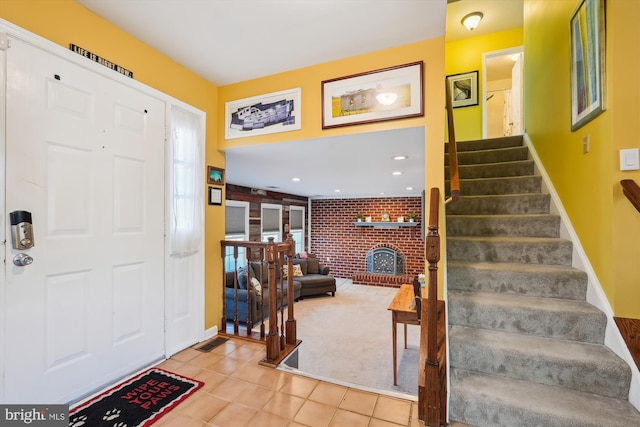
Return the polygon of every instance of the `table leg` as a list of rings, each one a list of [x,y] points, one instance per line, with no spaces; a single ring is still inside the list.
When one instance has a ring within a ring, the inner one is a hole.
[[[397,355],[396,357],[397,351],[397,326],[396,317],[395,313],[392,313],[392,337],[393,359],[393,385],[396,386],[397,384]]]

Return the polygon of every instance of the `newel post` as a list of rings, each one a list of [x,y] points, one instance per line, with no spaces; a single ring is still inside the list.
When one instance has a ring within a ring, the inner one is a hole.
[[[277,295],[276,266],[278,259],[275,245],[273,237],[269,237],[265,252],[265,258],[268,264],[269,299],[269,328],[266,339],[266,359],[272,361],[277,360],[280,355],[280,346],[277,323]]]
[[[288,317],[286,323],[286,344],[289,345],[295,344],[297,340],[297,329],[296,320],[294,316],[294,297],[293,274],[288,274],[287,278],[288,294]],[[293,269],[293,258],[295,254],[295,242],[292,237],[292,233],[287,235],[286,244],[288,245],[287,254],[287,268],[290,273]]]

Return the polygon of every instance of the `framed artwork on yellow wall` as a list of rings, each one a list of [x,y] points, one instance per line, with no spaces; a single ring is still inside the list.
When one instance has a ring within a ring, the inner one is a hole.
[[[605,15],[604,0],[581,0],[570,20],[570,45],[571,65],[570,72],[571,94],[571,130],[574,131],[593,119],[605,110],[605,101],[604,85],[605,75]]]
[[[447,76],[446,80],[450,90],[452,104],[452,108],[458,108],[478,105],[478,70]]]

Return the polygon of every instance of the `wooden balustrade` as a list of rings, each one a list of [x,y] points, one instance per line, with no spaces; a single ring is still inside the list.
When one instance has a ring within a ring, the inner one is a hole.
[[[640,213],[640,187],[634,180],[630,179],[620,180],[623,190],[623,193],[628,199],[636,209]]]
[[[276,243],[272,237],[266,242],[234,241],[221,240],[221,252],[224,267],[227,248],[233,248],[233,288],[226,288],[227,272],[223,267],[222,314],[221,324],[225,334],[239,336],[260,341],[266,343],[266,354],[261,364],[276,366],[302,342],[297,339],[297,328],[294,312],[293,259],[295,252],[295,243],[289,233],[286,242]],[[248,284],[254,276],[261,284],[268,283],[263,290],[259,297],[262,303],[258,305],[258,319],[252,318],[251,300],[247,289],[247,317],[243,325],[239,317],[239,272],[241,267],[248,267],[252,262],[261,266],[267,264],[267,278],[264,277],[262,267],[259,273],[254,273],[251,268],[246,268]],[[227,319],[227,289],[233,289],[233,320]],[[289,273],[286,279],[279,273],[285,265]],[[257,322],[261,323],[259,332],[253,331],[253,327]],[[262,310],[268,300],[268,314]],[[244,247],[244,255],[241,260],[240,251]],[[265,331],[265,320],[268,320],[268,330]],[[285,320],[285,305],[287,308]]]

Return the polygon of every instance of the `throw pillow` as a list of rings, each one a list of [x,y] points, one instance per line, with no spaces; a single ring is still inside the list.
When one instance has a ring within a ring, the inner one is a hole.
[[[300,252],[299,254],[299,258],[304,259],[308,258],[308,253],[306,252]]]
[[[262,288],[260,283],[259,280],[254,277],[252,277],[251,280],[251,284],[257,296],[260,297],[262,294]]]
[[[300,265],[293,265],[293,276],[296,277],[303,277],[304,275],[302,269]]]
[[[310,274],[319,274],[319,259],[315,258],[308,258],[307,261],[307,273]]]

